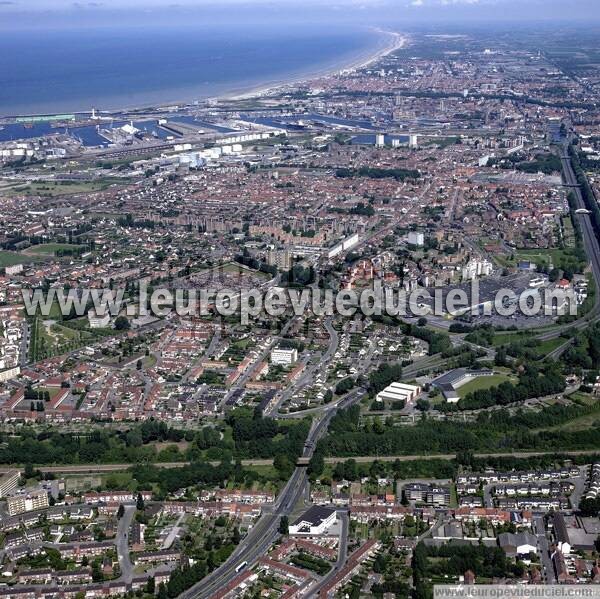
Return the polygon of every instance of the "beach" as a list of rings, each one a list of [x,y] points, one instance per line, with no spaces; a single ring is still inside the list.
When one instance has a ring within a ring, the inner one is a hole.
[[[375,64],[381,59],[406,46],[409,40],[406,34],[379,29],[374,29],[381,37],[382,42],[378,47],[348,62],[341,63],[323,70],[314,71],[288,80],[273,81],[245,91],[232,92],[210,98],[214,100],[226,100],[235,101],[252,99],[269,95],[283,88],[312,80],[367,68]]]

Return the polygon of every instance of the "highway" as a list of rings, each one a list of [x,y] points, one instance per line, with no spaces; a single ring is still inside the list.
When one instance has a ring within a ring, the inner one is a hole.
[[[290,516],[306,495],[308,484],[306,467],[296,467],[273,506],[264,509],[261,516],[240,543],[227,561],[180,596],[185,599],[207,598],[227,586],[238,573],[238,569],[250,568],[264,555],[279,536],[278,527],[282,516]],[[317,443],[326,433],[332,418],[340,409],[344,409],[364,398],[365,390],[360,388],[352,391],[341,400],[287,417],[303,417],[308,414],[316,415],[307,438],[302,457],[308,459],[312,457]],[[600,248],[589,215],[578,215],[582,231],[585,249],[590,261],[595,280],[600,282]],[[595,306],[587,315],[575,322],[538,335],[539,340],[555,339],[563,332],[572,328],[581,329],[600,319],[600,293],[597,293]],[[303,384],[334,355],[338,344],[337,333],[329,320],[325,320],[325,326],[330,336],[330,344],[321,361],[309,369],[299,382]],[[78,473],[107,471],[128,468],[124,465],[93,465],[89,466],[64,466],[42,468],[45,472]],[[351,456],[356,462],[428,459],[456,459],[454,454],[435,455],[375,456]],[[564,147],[561,157],[566,185],[572,188],[576,197],[577,208],[584,208],[583,198],[575,177],[570,160]],[[405,368],[403,378],[415,376],[419,371],[443,365],[446,361],[439,354],[423,358]],[[597,453],[596,449],[590,451],[486,453],[474,454],[478,457],[496,457],[510,455],[517,457],[527,457],[559,453],[567,455],[587,455]],[[126,524],[120,521],[117,545],[122,571],[125,577],[130,576],[131,566],[126,549],[127,541],[126,533],[120,528]],[[286,333],[292,321],[290,320],[284,327],[278,337],[264,349],[256,363],[263,359],[276,341]],[[345,560],[345,542],[341,544],[339,558],[332,575],[342,566]],[[241,387],[254,370],[252,366],[239,380],[236,387]],[[569,347],[570,341],[566,341],[552,353],[552,358]],[[342,537],[347,536],[347,522],[342,517]],[[350,457],[326,458],[327,463],[346,460]],[[183,463],[156,464],[162,467],[181,467]],[[131,519],[132,515],[127,510],[122,520]],[[252,464],[258,461],[249,460],[242,463]],[[274,409],[276,418],[280,403]]]
[[[541,340],[546,340],[558,337],[561,333],[570,329],[582,329],[599,320],[600,316],[600,292],[598,288],[600,281],[600,246],[589,214],[579,214],[574,218],[578,218],[581,228],[585,251],[589,259],[597,289],[594,306],[585,316],[573,323],[559,327],[549,332],[537,336]],[[586,209],[581,190],[576,178],[568,152],[568,146],[564,145],[561,150],[561,159],[565,184],[571,189],[575,197],[576,209]]]
[[[289,480],[279,495],[273,507],[267,513],[266,509],[257,522],[226,562],[180,596],[185,599],[202,598],[207,598],[217,591],[225,587],[237,573],[236,569],[246,562],[249,569],[260,557],[265,555],[269,547],[279,536],[278,528],[281,516],[285,515],[289,517],[305,495],[308,483],[306,468],[297,466]],[[330,410],[323,413],[314,421],[307,438],[302,457],[310,458],[314,451],[317,441],[325,435],[331,419],[337,410]],[[345,409],[360,399],[362,395],[357,394],[351,397],[348,396],[337,405],[337,409]]]
[[[536,333],[536,329],[529,330],[541,341],[545,341],[555,339],[565,332],[574,329],[578,330],[586,328],[590,324],[600,320],[600,246],[592,225],[590,214],[580,213],[572,217],[577,218],[581,226],[584,248],[589,259],[592,272],[597,288],[594,307],[581,318],[569,324],[554,326],[548,331]],[[568,145],[566,144],[561,147],[560,157],[562,165],[564,182],[563,186],[573,192],[575,196],[576,209],[585,209],[582,193],[576,178],[568,152]],[[447,332],[454,321],[432,315],[428,315],[427,319],[429,325]],[[570,345],[564,344],[552,352],[549,357],[557,359]],[[411,318],[405,318],[406,322],[411,322]]]

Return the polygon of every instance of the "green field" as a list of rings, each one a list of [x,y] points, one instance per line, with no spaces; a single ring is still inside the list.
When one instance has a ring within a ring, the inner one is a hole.
[[[496,374],[489,376],[483,376],[472,380],[460,387],[457,391],[461,399],[468,394],[477,390],[486,389],[497,386],[502,383],[511,380],[511,378],[502,374]]]
[[[573,224],[570,216],[566,216],[561,219],[562,227],[564,242],[567,247],[575,247],[575,234]]]
[[[526,345],[535,341],[535,343],[531,345],[531,349],[541,358],[553,351],[565,343],[565,339],[560,337],[544,341],[537,341],[534,334],[527,332],[517,332],[507,332],[495,333],[492,344],[495,347],[522,343]]]
[[[81,193],[88,193],[98,191],[102,191],[115,184],[125,185],[129,182],[125,179],[115,178],[105,178],[92,181],[64,181],[60,182],[52,181],[36,181],[4,190],[4,194],[8,192],[21,194],[29,196],[41,196],[50,197]]]
[[[600,426],[600,404],[595,397],[587,395],[588,401],[583,403],[593,406],[593,410],[592,412],[570,420],[559,425],[551,427],[542,428],[537,430],[544,431],[561,431],[574,432],[581,431]],[[574,400],[586,394],[577,392],[569,397]]]
[[[81,248],[82,246],[74,244],[62,243],[50,243],[46,244],[35,245],[30,247],[24,250],[24,254],[43,255],[54,255],[57,251],[62,250],[66,250],[70,249]]]
[[[15,252],[5,251],[0,251],[0,268],[8,266],[12,266],[18,264],[26,263],[26,259],[21,255]]]

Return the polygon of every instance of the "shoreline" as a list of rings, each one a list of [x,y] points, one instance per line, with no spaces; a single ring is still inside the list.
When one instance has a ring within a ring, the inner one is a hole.
[[[320,78],[333,76],[345,72],[351,72],[366,68],[399,49],[403,48],[408,42],[408,36],[398,32],[376,29],[377,33],[384,34],[390,38],[389,42],[384,44],[374,52],[370,51],[363,56],[355,58],[350,63],[339,64],[317,71],[286,80],[273,81],[245,91],[232,92],[207,98],[209,100],[223,100],[236,101],[263,97],[281,88]]]
[[[97,113],[106,116],[132,112],[141,112],[145,110],[159,112],[164,111],[173,106],[184,108],[193,107],[196,100],[203,101],[237,101],[261,98],[279,89],[316,79],[333,76],[345,72],[352,72],[370,66],[386,56],[405,46],[409,39],[408,35],[397,32],[385,30],[378,28],[371,28],[380,35],[381,42],[374,48],[367,50],[352,58],[342,59],[336,63],[287,78],[283,78],[256,84],[250,84],[237,89],[211,95],[198,96],[194,98],[185,100],[166,100],[158,103],[123,105]],[[53,112],[23,113],[8,115],[0,115],[0,122],[20,118],[45,117],[63,113],[82,115],[88,114],[90,110],[58,110]]]

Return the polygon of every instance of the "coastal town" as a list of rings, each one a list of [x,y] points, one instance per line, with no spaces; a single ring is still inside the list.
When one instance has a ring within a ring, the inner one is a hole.
[[[84,113],[0,118],[0,596],[18,599],[125,597],[172,598],[431,597],[435,585],[591,585],[600,584],[600,206],[600,109],[597,37],[516,35],[380,32],[385,43],[371,56],[337,71],[236,96],[116,112],[93,108]],[[218,292],[225,288],[241,299],[276,292],[430,292],[423,314],[357,310],[350,316],[317,310],[241,313],[218,311]],[[176,292],[186,301],[198,290],[211,290],[203,310],[175,310],[174,300],[160,300],[158,290]],[[521,298],[541,309],[534,315],[514,310]],[[446,300],[459,290],[467,303],[453,309]],[[29,309],[34,290],[51,299]]]

